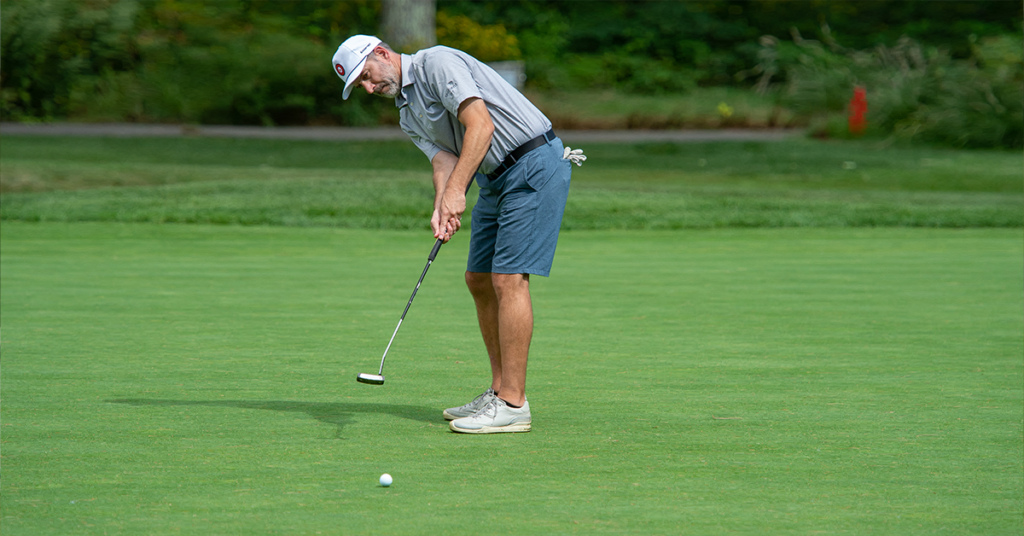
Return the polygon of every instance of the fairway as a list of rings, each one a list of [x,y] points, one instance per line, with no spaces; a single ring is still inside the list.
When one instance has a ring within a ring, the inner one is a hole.
[[[1019,534],[1024,520],[1024,361],[1024,233],[1019,229],[813,228],[563,232],[551,279],[533,278],[536,327],[527,386],[534,418],[533,433],[466,436],[450,433],[440,411],[476,396],[489,376],[470,298],[463,283],[468,233],[441,249],[389,354],[386,386],[356,384],[356,373],[374,371],[434,240],[425,231],[104,223],[4,223],[0,230],[0,283],[3,336],[3,534],[648,534]],[[396,479],[389,489],[376,484],[384,471]]]

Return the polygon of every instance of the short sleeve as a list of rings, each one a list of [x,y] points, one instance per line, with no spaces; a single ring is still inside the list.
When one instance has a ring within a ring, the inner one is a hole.
[[[472,98],[482,98],[482,93],[473,77],[472,69],[463,58],[456,54],[445,51],[432,55],[426,68],[428,81],[435,89],[443,106],[454,116],[458,115],[459,106],[466,100]]]
[[[430,141],[419,136],[418,135],[410,134],[410,139],[427,157],[430,162],[437,153],[442,151],[443,149]]]

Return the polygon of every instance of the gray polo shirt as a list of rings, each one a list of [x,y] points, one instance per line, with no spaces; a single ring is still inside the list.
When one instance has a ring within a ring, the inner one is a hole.
[[[457,119],[459,105],[468,98],[477,97],[485,102],[495,128],[490,148],[479,168],[479,172],[487,174],[496,168],[510,151],[551,129],[551,123],[534,105],[491,68],[463,52],[442,45],[422,50],[413,55],[402,55],[402,91],[396,99],[396,105],[400,110],[400,126],[430,160],[441,150],[460,156],[466,129]]]

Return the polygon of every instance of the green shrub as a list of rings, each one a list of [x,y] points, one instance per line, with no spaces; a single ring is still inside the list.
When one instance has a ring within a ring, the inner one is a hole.
[[[122,70],[134,62],[133,32],[139,5],[135,0],[98,0],[87,2],[72,0],[4,0],[0,20],[0,53],[3,59],[0,69],[0,112],[5,120],[49,119],[66,115],[74,92],[81,92],[83,86],[96,82],[100,74]]]
[[[329,69],[325,69],[330,55],[321,44],[282,33],[252,31],[223,20],[214,26],[204,24],[211,19],[181,17],[182,11],[175,11],[173,20],[169,17],[156,25],[161,31],[152,33],[140,48],[147,61],[143,64],[140,76],[147,89],[146,114],[159,119],[179,118],[189,123],[298,124],[306,123],[317,114],[315,96],[317,86],[333,85],[340,95],[341,83]]]
[[[443,11],[439,11],[436,16],[437,26],[437,38],[439,44],[462,50],[485,62],[496,61],[518,60],[522,58],[517,39],[514,35],[510,35],[501,24],[484,26],[463,15],[450,15]]]
[[[370,31],[377,21],[376,7],[368,0],[339,3],[319,0],[298,3],[208,2],[197,0],[92,0],[3,0],[0,112],[5,120],[155,121],[242,124],[317,124],[342,122],[353,126],[393,121],[393,105],[378,99],[356,98],[342,106],[342,85],[328,62],[342,36]]]
[[[870,122],[875,132],[960,146],[1019,146],[1021,142],[1021,40],[1018,34],[995,38],[1001,32],[1020,31],[1020,10],[1009,2],[919,2],[834,0],[829,2],[633,2],[628,0],[563,2],[487,2],[448,0],[438,14],[440,43],[467,50],[485,61],[523,58],[530,90],[570,92],[601,90],[646,97],[683,94],[698,86],[740,85],[731,76],[760,57],[761,88],[785,81],[784,101],[822,124],[840,124],[853,83],[870,85]],[[250,124],[328,124],[367,125],[396,122],[392,103],[359,95],[343,104],[339,80],[326,66],[337,45],[350,34],[377,32],[381,0],[305,0],[298,2],[251,0],[0,0],[0,114],[5,120],[152,121]],[[952,42],[950,54],[911,42],[860,52],[843,50],[825,35],[826,45],[798,39],[756,46],[754,38],[789,26],[812,28],[815,20],[828,20],[849,42],[895,42],[892,32],[906,32],[932,44],[974,32],[982,38]],[[711,125],[719,118],[713,109],[704,124]],[[662,126],[684,124],[670,117]]]
[[[595,88],[615,89],[625,92],[646,95],[657,95],[686,93],[696,88],[699,77],[695,70],[676,65],[669,60],[652,58],[638,54],[606,53],[601,55],[588,54],[570,55],[563,60],[553,60],[549,63],[543,63],[542,83],[533,82],[530,86],[568,91],[591,90]],[[539,67],[535,63],[534,73]]]
[[[864,51],[846,50],[835,43],[804,40],[795,33],[793,42],[788,43],[769,37],[762,39],[761,63],[753,72],[762,75],[757,88],[768,91],[772,77],[783,78],[776,88],[782,105],[801,113],[818,117],[812,130],[817,135],[848,137],[842,117],[856,86],[867,88],[869,134],[888,136],[894,139],[915,140],[956,147],[995,148],[1024,148],[1024,42],[1019,34],[971,40],[973,55],[970,59],[955,59],[942,49],[925,47],[905,37],[892,47],[880,46]]]

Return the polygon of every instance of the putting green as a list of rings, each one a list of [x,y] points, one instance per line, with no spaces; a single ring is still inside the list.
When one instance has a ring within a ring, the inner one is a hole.
[[[3,347],[3,534],[408,534],[725,533],[1018,534],[1024,517],[1022,265],[1024,240],[1021,230],[814,229],[564,233],[551,279],[533,279],[536,326],[528,388],[535,424],[530,434],[463,436],[449,433],[439,411],[475,397],[488,375],[470,298],[462,283],[466,236],[442,248],[389,354],[384,387],[356,384],[357,372],[373,372],[434,242],[426,232],[121,224],[5,224],[0,228]],[[376,484],[384,471],[395,477],[390,489]]]

